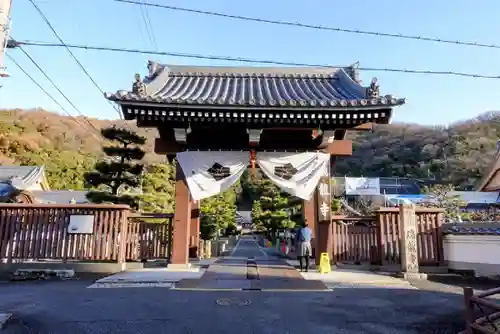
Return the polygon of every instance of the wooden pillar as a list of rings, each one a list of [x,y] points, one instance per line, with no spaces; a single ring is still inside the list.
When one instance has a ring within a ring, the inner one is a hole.
[[[175,207],[173,231],[173,244],[171,266],[189,266],[189,241],[190,237],[191,203],[189,191],[182,168],[180,166],[177,162],[176,167],[175,201]]]
[[[317,224],[317,241],[316,264],[319,264],[321,253],[327,253],[331,259],[333,252],[333,243],[331,212],[331,193],[330,180],[329,176],[322,176],[319,182],[317,190],[317,217],[318,215]]]
[[[404,204],[399,206],[399,221],[401,232],[401,243],[400,247],[401,251],[401,270],[405,279],[425,279],[426,275],[419,273],[419,265],[417,243],[417,237],[418,233],[416,216],[415,211],[415,205],[411,204],[411,205]]]
[[[193,200],[191,203],[190,231],[190,235],[189,258],[199,258],[200,254],[199,250],[200,240],[200,201]]]
[[[331,259],[333,252],[333,243],[331,213],[332,191],[330,178],[331,162],[330,160],[323,176],[319,180],[316,192],[317,204],[317,251],[315,255],[316,260],[316,264],[320,264],[321,253],[327,253]]]

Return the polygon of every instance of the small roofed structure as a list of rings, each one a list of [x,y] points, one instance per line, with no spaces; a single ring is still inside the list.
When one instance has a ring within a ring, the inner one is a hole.
[[[59,190],[50,190],[44,166],[0,166],[0,202],[12,202],[28,204],[42,203],[47,204],[67,204],[69,203],[82,204],[90,202],[86,198],[87,191]]]
[[[4,165],[0,167],[0,183],[7,183],[11,184],[17,188],[24,190],[49,190],[49,185],[46,177],[45,170],[45,166],[8,166]]]
[[[488,192],[493,192],[500,191],[500,151],[497,151],[494,157],[493,162],[490,167],[486,174],[485,174],[476,188],[477,191]]]

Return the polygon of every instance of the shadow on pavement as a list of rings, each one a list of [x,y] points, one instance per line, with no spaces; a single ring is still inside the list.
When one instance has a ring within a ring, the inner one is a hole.
[[[340,288],[330,292],[264,292],[176,291],[154,288],[85,289],[83,284],[59,284],[0,286],[0,310],[12,313],[17,321],[4,333],[73,333],[163,333],[168,327],[168,333],[207,333],[234,333],[236,327],[239,334],[256,333],[361,333],[430,333],[455,334],[464,329],[462,295],[453,293],[389,288]]]

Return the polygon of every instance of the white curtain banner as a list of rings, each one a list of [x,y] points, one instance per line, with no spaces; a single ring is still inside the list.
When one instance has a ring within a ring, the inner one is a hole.
[[[248,165],[249,160],[249,156],[248,152],[214,151],[186,151],[177,153],[177,159],[186,178],[186,181],[190,191],[192,199],[199,200],[216,195],[229,189],[240,177]]]
[[[380,178],[357,178],[345,177],[345,189],[346,195],[380,195]]]
[[[262,172],[282,190],[294,196],[307,200],[311,198],[322,175],[323,177],[328,172],[327,168],[330,160],[330,155],[325,153],[313,152],[294,153],[292,152],[257,152],[257,162]]]

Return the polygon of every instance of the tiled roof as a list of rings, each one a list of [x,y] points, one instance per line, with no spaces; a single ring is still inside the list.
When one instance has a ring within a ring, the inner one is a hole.
[[[353,77],[353,68],[302,68],[238,67],[168,66],[150,62],[150,74],[143,82],[138,79],[132,91],[119,91],[115,94],[106,93],[106,98],[125,104],[141,102],[158,103],[176,106],[194,106],[198,105],[219,107],[282,108],[306,108],[337,109],[354,108],[358,109],[369,108],[386,108],[404,104],[406,100],[387,95],[370,94],[368,89],[359,84]]]
[[[44,176],[45,170],[44,166],[0,166],[0,182],[13,182],[13,185],[18,188],[22,188],[31,186],[41,181]]]
[[[457,224],[443,224],[443,233],[447,234],[470,235],[500,235],[500,223],[459,223]]]
[[[76,204],[80,204],[89,203],[86,197],[87,191],[58,190],[56,191],[31,191],[37,201],[41,203],[50,204],[67,204],[74,200]]]

